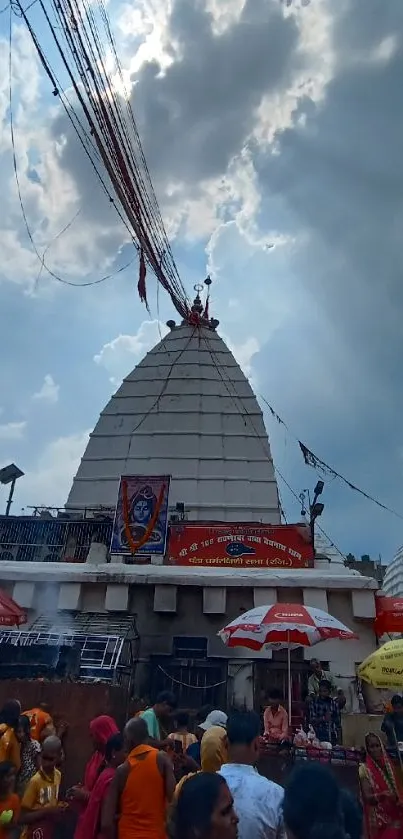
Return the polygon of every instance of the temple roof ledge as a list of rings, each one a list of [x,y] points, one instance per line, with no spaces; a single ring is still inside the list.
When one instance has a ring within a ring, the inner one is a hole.
[[[4,561],[0,566],[0,578],[5,581],[47,582],[51,584],[60,584],[65,582],[100,583],[125,583],[135,585],[156,585],[160,584],[233,587],[240,586],[280,588],[314,588],[348,590],[366,589],[376,590],[379,586],[374,579],[349,573],[342,566],[337,571],[317,569],[266,569],[246,568],[230,569],[215,567],[186,568],[181,566],[155,565],[125,565],[118,561],[107,564],[102,563],[98,565],[55,563],[16,563]]]

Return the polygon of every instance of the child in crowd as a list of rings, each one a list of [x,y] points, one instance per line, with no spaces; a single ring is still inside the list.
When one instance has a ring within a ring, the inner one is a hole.
[[[21,752],[21,765],[20,770],[17,776],[17,790],[20,797],[24,794],[26,787],[31,778],[35,775],[39,768],[41,748],[39,742],[31,737],[31,727],[29,718],[23,714],[19,719],[19,723],[16,732],[17,738],[20,744]]]
[[[62,746],[60,739],[55,736],[50,736],[43,741],[39,770],[29,781],[21,802],[21,822],[25,825],[21,839],[30,839],[39,836],[43,839],[53,839],[56,835],[56,826],[67,805],[58,801],[61,773],[56,767],[61,759]]]
[[[16,772],[14,764],[10,761],[4,761],[0,763],[0,839],[8,839],[19,817],[20,809],[20,803],[18,795],[14,791]]]
[[[168,735],[168,740],[179,742],[181,744],[183,753],[185,753],[190,746],[197,742],[197,737],[193,734],[189,732],[189,714],[184,711],[178,711],[175,718],[175,731]]]

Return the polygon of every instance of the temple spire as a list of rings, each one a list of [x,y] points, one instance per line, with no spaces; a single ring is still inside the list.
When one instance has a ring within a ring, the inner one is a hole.
[[[201,298],[201,294],[203,291],[203,284],[196,284],[194,288],[196,295],[193,301],[189,316],[189,317],[181,323],[185,324],[187,323],[194,326],[203,326],[215,331],[220,322],[217,319],[210,317],[209,311],[210,299],[210,287],[212,283],[211,277],[207,276],[204,282],[207,288],[206,298],[204,304]]]

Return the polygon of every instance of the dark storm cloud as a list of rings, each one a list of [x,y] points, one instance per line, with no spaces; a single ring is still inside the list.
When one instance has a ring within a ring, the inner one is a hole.
[[[363,334],[371,327],[371,345],[388,357],[388,344],[395,339],[400,343],[400,335],[389,334],[386,347],[382,328],[390,329],[401,314],[396,307],[403,305],[401,233],[403,221],[403,119],[402,96],[403,68],[403,31],[400,1],[384,3],[388,10],[388,28],[380,27],[378,42],[368,35],[372,51],[379,47],[386,35],[394,30],[395,51],[388,59],[354,60],[353,44],[347,56],[345,36],[352,37],[346,10],[335,28],[335,54],[344,49],[345,61],[327,87],[324,100],[314,108],[309,104],[303,121],[296,119],[294,125],[277,137],[277,156],[257,155],[257,167],[265,199],[262,215],[275,212],[276,202],[292,218],[295,228],[308,235],[308,246],[297,251],[300,271],[307,285],[335,317],[340,317],[340,329],[349,332],[354,344],[359,335],[350,333],[352,325]],[[354,0],[349,6],[353,21],[357,14]],[[393,23],[393,7],[397,12]],[[305,110],[302,102],[299,115]]]
[[[168,183],[178,181],[186,183],[189,195],[203,179],[224,174],[233,155],[239,153],[256,120],[256,110],[266,92],[284,90],[304,58],[298,50],[298,30],[293,17],[285,18],[280,4],[275,0],[247,0],[240,19],[220,35],[214,35],[212,18],[200,0],[175,0],[169,23],[166,41],[174,61],[162,75],[156,61],[143,65],[135,79],[132,101],[142,143],[158,195],[164,202],[164,189]],[[61,112],[53,124],[53,137],[60,143],[60,165],[73,176],[85,203],[84,210],[97,221],[110,223],[110,208],[97,183],[95,175],[66,115]]]
[[[280,92],[287,84],[302,58],[297,51],[298,31],[293,17],[284,18],[280,4],[263,0],[247,0],[239,20],[218,36],[213,33],[211,16],[199,0],[176,0],[170,20],[168,37],[176,49],[175,59],[163,75],[155,62],[141,68],[133,94],[133,104],[151,171],[159,181],[185,181],[192,183],[224,173],[233,155],[240,151],[255,122],[256,110],[265,94],[275,89]]]
[[[92,221],[101,225],[110,226],[116,224],[118,218],[101,184],[96,172],[89,159],[74,129],[68,116],[64,110],[61,109],[51,125],[52,136],[59,148],[58,157],[60,166],[73,178],[79,192],[83,215]],[[109,193],[113,195],[113,189],[106,172],[101,161],[96,164]],[[86,126],[85,119],[78,105],[77,111],[84,126]]]
[[[306,308],[292,329],[290,321],[260,357],[264,392],[279,396],[284,414],[313,450],[362,487],[402,512],[402,430],[403,392],[401,367],[403,355],[403,259],[401,246],[403,179],[403,4],[398,0],[382,3],[351,0],[336,7],[332,2],[335,72],[320,103],[300,102],[293,125],[276,137],[276,157],[257,152],[255,159],[264,200],[259,221],[263,230],[280,218],[297,239],[288,264],[306,292]],[[401,541],[401,522],[379,512],[357,496],[335,486],[328,489],[330,530],[347,551],[346,530],[355,550],[385,551],[388,559]],[[288,464],[287,473],[295,487],[315,478],[302,470],[293,472]],[[276,365],[264,367],[263,362],[275,348]]]
[[[338,4],[333,3],[331,7],[332,11],[336,16],[334,27],[334,36],[339,60],[353,52],[367,51],[377,46],[386,38],[396,35],[400,36],[403,28],[403,4],[396,0],[356,0],[340,0]]]

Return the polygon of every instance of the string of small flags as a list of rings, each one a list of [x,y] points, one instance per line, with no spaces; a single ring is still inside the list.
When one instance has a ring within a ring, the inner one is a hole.
[[[364,497],[382,509],[403,520],[403,515],[383,503],[365,491],[358,487],[316,455],[301,441],[293,435],[285,421],[281,418],[273,408],[263,396],[259,394],[261,398],[278,424],[285,428],[298,444],[306,465],[320,472],[322,475],[337,478],[347,485],[350,489]]]

